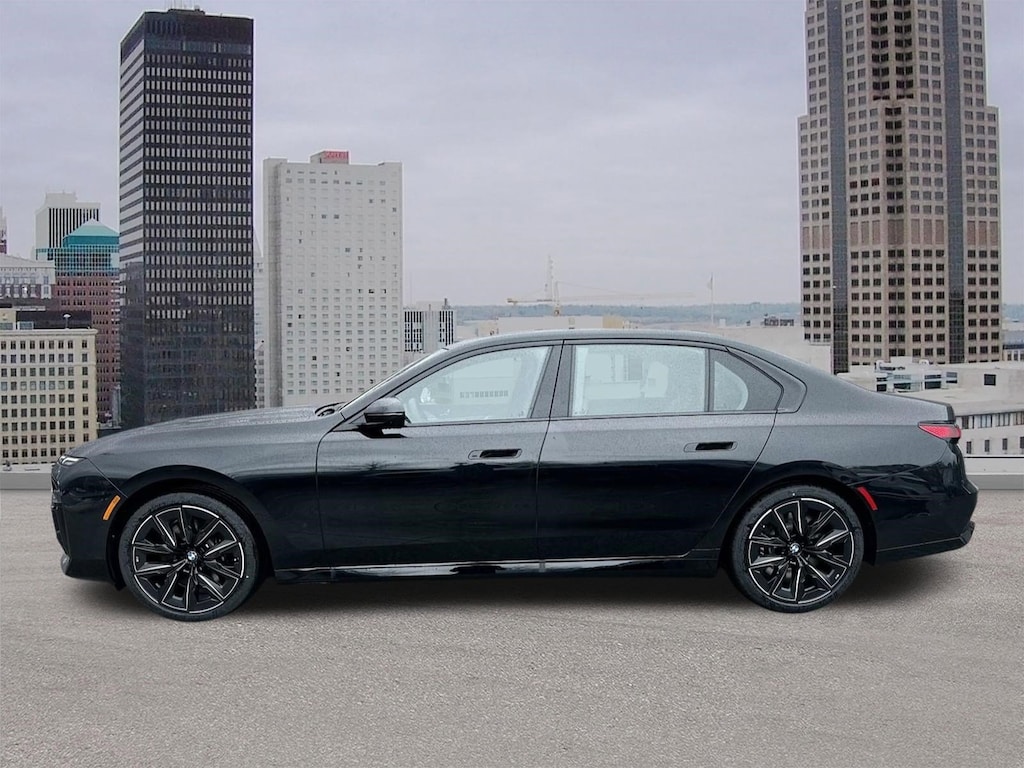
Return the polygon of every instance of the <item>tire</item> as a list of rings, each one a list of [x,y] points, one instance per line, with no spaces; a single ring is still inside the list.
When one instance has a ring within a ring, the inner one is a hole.
[[[164,617],[182,621],[199,621],[220,617],[238,608],[253,592],[258,582],[259,566],[256,544],[249,528],[236,512],[220,501],[195,493],[173,493],[148,501],[130,517],[121,533],[118,550],[119,566],[126,585],[136,598],[148,608]]]
[[[837,494],[817,486],[793,485],[770,493],[757,500],[742,515],[729,545],[729,572],[739,591],[755,603],[772,610],[791,613],[811,611],[828,604],[840,596],[854,580],[863,560],[864,540],[862,528],[853,509]]]

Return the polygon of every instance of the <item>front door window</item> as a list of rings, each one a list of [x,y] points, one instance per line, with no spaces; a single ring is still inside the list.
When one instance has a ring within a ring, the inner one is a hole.
[[[456,362],[419,380],[396,395],[404,403],[408,424],[521,419],[528,418],[535,400],[541,375],[551,347],[534,347],[502,350],[476,356]]]

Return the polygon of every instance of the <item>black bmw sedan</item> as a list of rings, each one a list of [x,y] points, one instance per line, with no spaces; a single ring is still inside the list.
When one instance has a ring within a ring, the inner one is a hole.
[[[971,539],[977,490],[967,478],[952,411],[947,405],[867,391],[782,356],[715,336],[651,331],[570,331],[504,335],[454,344],[400,371],[349,403],[189,418],[136,429],[80,446],[61,458],[52,471],[52,514],[66,575],[125,585],[146,607],[168,618],[191,621],[220,617],[241,605],[266,575],[287,583],[392,576],[453,576],[603,571],[712,575],[723,566],[743,594],[763,607],[786,612],[808,611],[830,603],[848,588],[864,561],[878,563],[956,549]]]

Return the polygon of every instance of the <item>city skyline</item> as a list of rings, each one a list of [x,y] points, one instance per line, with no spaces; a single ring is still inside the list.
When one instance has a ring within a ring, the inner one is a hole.
[[[547,256],[551,255],[561,284],[625,292],[691,291],[693,304],[706,301],[704,286],[714,271],[716,301],[792,301],[799,298],[797,119],[806,112],[803,1],[767,4],[700,3],[650,4],[479,4],[272,5],[232,2],[202,5],[207,14],[251,16],[255,27],[255,189],[261,188],[260,163],[266,156],[303,157],[320,148],[348,149],[354,162],[398,161],[405,167],[405,302],[447,297],[457,304],[500,303],[507,296],[541,295]],[[29,257],[32,214],[47,190],[65,189],[101,203],[105,222],[116,229],[117,161],[116,42],[141,11],[161,9],[135,1],[81,4],[7,3],[0,7],[0,108],[0,199],[8,221],[9,252]],[[986,2],[988,101],[1000,109],[1002,208],[1020,211],[1024,197],[1024,52],[1019,44],[1024,6],[1003,0]],[[1004,302],[1024,301],[1024,220],[1006,215],[1003,222]],[[54,104],[72,115],[93,108],[98,116],[90,121],[45,121]],[[262,205],[257,195],[256,233],[262,235]],[[734,226],[737,210],[749,218],[749,226]]]

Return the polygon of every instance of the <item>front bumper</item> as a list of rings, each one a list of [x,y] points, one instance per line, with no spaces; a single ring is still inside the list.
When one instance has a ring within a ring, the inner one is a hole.
[[[64,575],[74,578],[103,581],[112,581],[106,560],[84,559],[79,558],[73,559],[68,554],[63,554],[59,562]]]
[[[52,475],[51,513],[57,539],[63,551],[60,562],[62,571],[69,577],[110,581],[116,581],[110,569],[108,551],[111,521],[103,519],[105,510],[118,495],[118,490],[86,459],[72,466],[55,465]]]

